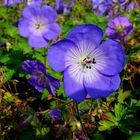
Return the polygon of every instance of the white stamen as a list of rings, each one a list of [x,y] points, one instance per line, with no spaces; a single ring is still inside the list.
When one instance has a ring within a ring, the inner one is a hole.
[[[97,79],[98,78],[97,74],[97,70],[95,69],[96,61],[96,56],[101,55],[98,53],[96,53],[95,48],[92,43],[84,41],[82,41],[77,44],[79,48],[73,47],[67,52],[65,59],[66,68],[67,67],[69,66],[68,70],[71,76],[77,83],[81,83],[82,85],[83,81],[85,81],[89,83],[92,83],[95,78]],[[95,50],[95,54],[94,56],[94,52]]]

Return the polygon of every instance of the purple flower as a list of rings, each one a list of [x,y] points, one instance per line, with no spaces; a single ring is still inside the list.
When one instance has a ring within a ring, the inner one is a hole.
[[[56,120],[60,120],[61,116],[61,112],[60,109],[53,109],[49,111],[49,114],[50,118],[55,118]]]
[[[109,20],[108,25],[106,29],[106,34],[109,38],[114,39],[118,39],[120,40],[125,38],[130,34],[133,32],[133,26],[130,22],[128,18],[123,16],[120,16],[110,19],[110,22]]]
[[[24,0],[28,6],[35,5],[41,5],[42,1],[43,0]]]
[[[122,4],[123,3],[127,0],[118,0],[118,3]]]
[[[128,10],[129,12],[134,9],[134,4],[135,6],[134,2],[130,2],[128,6]]]
[[[23,18],[19,21],[19,25],[18,26],[20,35],[24,37],[28,37],[28,42],[32,47],[37,48],[41,48],[46,46],[49,40],[52,40],[58,36],[60,32],[60,28],[58,24],[55,21],[57,17],[57,13],[56,12],[52,7],[45,5],[41,8],[37,5],[35,6],[28,6],[23,10],[22,15],[23,13]]]
[[[64,3],[64,0],[56,0],[56,4],[55,8],[59,14],[65,13],[69,13],[71,8],[74,4],[74,0],[69,0],[69,3],[67,4]]]
[[[55,96],[54,88],[59,89],[60,85],[59,80],[47,74],[45,67],[40,61],[36,60],[27,60],[23,62],[22,67],[27,73],[32,75],[28,80],[28,81],[31,85],[35,87],[35,89],[39,91],[40,92],[42,92],[45,87],[48,91],[50,93]]]
[[[101,15],[102,15],[106,12],[108,5],[108,1],[106,0],[105,1],[101,0],[92,0],[92,9],[96,11],[96,14]]]
[[[98,26],[91,24],[82,24],[84,25],[79,25],[72,29],[69,33],[67,39],[59,41],[51,46],[48,51],[48,60],[51,68],[58,72],[64,71],[63,80],[65,93],[71,98],[76,101],[79,102],[85,99],[88,94],[91,98],[95,98],[106,97],[113,92],[117,90],[120,84],[120,78],[118,73],[123,69],[125,62],[125,56],[124,51],[120,43],[112,40],[108,40],[101,44],[102,39],[103,35],[103,31]]]
[[[130,3],[129,1],[123,0],[92,0],[92,8],[96,13],[96,14],[100,15],[107,14],[109,16],[120,15],[120,13],[124,12],[127,8],[128,10],[133,8],[133,4],[129,5]]]
[[[12,6],[16,4],[21,2],[21,0],[2,0],[2,4],[5,6]]]

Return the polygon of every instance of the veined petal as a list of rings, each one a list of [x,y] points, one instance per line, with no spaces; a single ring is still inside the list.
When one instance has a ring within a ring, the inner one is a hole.
[[[109,75],[115,75],[119,73],[123,68],[125,64],[125,56],[124,51],[120,43],[117,42],[112,40],[107,40],[94,51],[93,54],[95,57],[95,59],[96,63],[94,67],[99,71],[104,74]]]
[[[72,99],[76,101],[76,102],[80,102],[84,100],[86,96],[86,92],[82,82],[81,83],[77,83],[73,77],[72,79],[70,72],[69,74],[68,68],[64,71],[64,75],[63,79],[64,83],[64,88],[65,92],[67,95],[68,96]]]
[[[46,46],[47,46],[47,44],[48,42],[41,36],[30,35],[29,37],[29,41],[28,42],[32,47],[37,48],[42,48]]]
[[[101,41],[103,36],[103,32],[101,28],[93,24],[84,24],[82,25],[78,25],[71,30],[68,35],[67,38],[72,40],[73,41],[77,44],[82,40],[85,41],[83,40],[88,40],[88,41],[93,43],[94,45],[92,46],[97,46],[99,45]]]
[[[47,79],[48,78],[51,85],[57,89],[59,89],[60,85],[60,84],[59,80],[49,75],[47,75]]]
[[[52,86],[51,83],[47,82],[49,83],[46,83],[46,88],[50,94],[54,95],[52,96],[56,96],[56,95]]]
[[[19,32],[21,36],[26,37],[30,36],[29,35],[29,28],[28,30],[29,26],[29,21],[25,18],[23,18],[19,21],[18,26]]]
[[[29,77],[28,81],[33,87],[34,85],[34,88],[40,92],[42,92],[44,88],[44,84],[42,83],[43,84],[38,84],[37,79],[39,77],[34,76],[30,78]]]
[[[36,60],[27,60],[23,62],[22,67],[28,74],[36,75],[38,72],[42,72],[45,76],[46,74],[46,68],[45,67],[40,61]]]
[[[42,14],[43,12],[44,17],[48,18],[48,22],[51,23],[55,21],[57,17],[57,13],[55,9],[54,9],[50,6],[45,5],[41,8]]]
[[[36,5],[36,8],[32,7],[33,6],[28,6],[23,10],[22,14],[24,18],[30,19],[34,17],[35,16],[40,15],[41,11],[40,8],[41,7]]]
[[[119,87],[120,83],[120,79],[119,75],[112,76],[110,77],[103,75],[99,73],[98,72],[95,78],[92,83],[87,82],[89,81],[84,81],[84,84],[87,92],[91,97],[96,99],[102,97],[106,97],[112,93],[112,92],[116,91]]]
[[[43,36],[48,40],[52,40],[58,36],[60,32],[60,26],[56,23],[54,23],[50,25],[50,28],[49,26],[47,32],[45,32]]]
[[[75,43],[74,43],[70,40],[67,39],[59,41],[51,46],[48,51],[48,60],[51,68],[58,72],[61,72],[62,71],[67,67],[65,63],[66,63],[65,60],[65,56],[67,51],[71,48],[72,48],[76,47]]]
[[[112,39],[120,39],[120,35],[119,37],[118,34],[117,35],[115,29],[113,29],[109,27],[107,27],[106,30],[106,35],[110,37]]]

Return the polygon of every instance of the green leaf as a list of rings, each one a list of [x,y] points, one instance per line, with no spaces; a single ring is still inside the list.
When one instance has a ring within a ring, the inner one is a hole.
[[[11,80],[13,76],[16,72],[16,70],[14,69],[9,69],[8,67],[4,66],[3,65],[3,70],[5,78],[6,81]]]
[[[2,100],[5,105],[9,105],[13,103],[14,103],[14,99],[12,95],[10,94],[12,93],[7,92],[6,93],[5,92]]]
[[[120,103],[124,103],[124,100],[130,96],[131,94],[131,90],[130,92],[129,90],[124,92],[120,91],[119,93],[118,100]]]
[[[51,130],[47,127],[41,127],[43,128],[37,127],[36,130],[36,136],[44,136]]]
[[[100,134],[97,130],[97,132],[95,131],[92,136],[91,140],[105,140],[104,136],[100,131]]]
[[[51,108],[57,107],[56,106],[56,101],[52,101],[50,104]]]
[[[107,115],[109,119],[113,122],[117,124],[117,120],[115,116],[111,113],[110,112],[106,112],[105,115]]]
[[[126,108],[122,105],[119,103],[117,104],[115,104],[115,110],[114,108],[115,114],[115,115],[118,121],[120,121],[124,114],[126,113],[127,109],[128,108]]]
[[[133,136],[128,139],[129,140],[140,140],[140,132],[136,132],[132,135]]]
[[[63,95],[63,97],[66,97],[66,93],[65,95],[64,90],[63,84],[64,83],[60,82],[60,87],[57,91],[57,96],[59,96]]]
[[[43,100],[47,98],[49,94],[49,93],[45,88],[42,93],[41,100]]]
[[[43,127],[41,130],[42,135],[46,135],[49,131],[50,129],[47,127]]]
[[[22,131],[22,132],[19,137],[19,140],[32,140],[33,135],[33,131],[29,129],[28,130]]]
[[[99,131],[103,131],[113,129],[111,128],[115,127],[114,123],[110,121],[101,120],[99,123],[100,125],[98,129]]]
[[[8,23],[7,24],[7,28],[5,30],[6,34],[10,36],[11,37],[17,39],[15,38],[19,38],[18,29],[14,26]]]
[[[0,62],[5,64],[6,62],[10,60],[9,54],[5,52],[2,52],[2,54],[0,54]]]

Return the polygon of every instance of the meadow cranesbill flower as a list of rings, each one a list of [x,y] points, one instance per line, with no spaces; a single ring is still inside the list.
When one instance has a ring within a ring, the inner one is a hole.
[[[128,12],[129,12],[134,9],[134,2],[132,2],[125,0],[113,0],[112,3],[112,7],[108,9],[108,13],[110,16],[119,15],[125,11],[128,10]]]
[[[87,0],[90,2],[92,1],[92,9],[97,13],[95,14],[101,15],[105,14],[109,16],[119,15],[119,14],[124,12],[124,11],[128,9],[129,11],[133,9],[134,5],[133,7],[133,2],[130,6],[130,2],[125,0]]]
[[[58,36],[60,32],[60,28],[58,24],[55,21],[57,17],[57,15],[56,10],[49,6],[45,5],[40,8],[40,6],[38,5],[34,6],[28,6],[24,9],[22,13],[23,17],[23,18],[20,19],[18,26],[20,35],[24,37],[28,37],[28,42],[32,47],[37,48],[41,48],[46,46],[49,40],[52,40]]]
[[[125,62],[125,56],[124,51],[120,43],[112,40],[108,40],[101,44],[102,39],[103,35],[103,31],[98,26],[91,24],[82,24],[84,25],[79,25],[73,28],[69,33],[66,39],[59,41],[51,46],[48,51],[48,61],[52,69],[58,72],[64,71],[63,80],[64,85],[64,89],[67,95],[74,100],[78,102],[82,101],[88,96],[96,99],[102,97],[106,97],[113,92],[117,90],[120,84],[120,78],[118,73],[123,69]]]
[[[107,0],[92,0],[92,9],[96,11],[96,14],[101,15],[102,15],[106,12],[108,5],[109,4]]]
[[[5,6],[12,6],[16,4],[21,2],[21,0],[2,0],[2,4]]]
[[[61,116],[61,112],[60,109],[53,109],[48,112],[48,113],[50,117],[51,118],[55,118],[56,120],[60,120]]]
[[[121,40],[125,38],[130,34],[133,32],[133,26],[127,17],[123,16],[120,16],[113,18],[109,20],[108,25],[106,29],[106,34],[109,38],[113,39],[117,39]]]
[[[64,3],[64,0],[56,0],[56,4],[55,8],[59,14],[65,13],[69,13],[71,8],[74,4],[74,0],[69,0],[69,3],[67,4]]]
[[[128,10],[129,12],[134,9],[134,4],[135,6],[134,2],[130,2],[128,5]]]
[[[49,75],[46,71],[45,67],[40,61],[36,60],[27,60],[23,62],[22,67],[27,73],[32,75],[28,80],[28,81],[31,85],[35,87],[35,89],[39,91],[40,92],[42,92],[44,89],[45,87],[48,91],[48,92],[55,96],[54,88],[57,89],[59,89],[60,85],[59,80]]]
[[[43,0],[24,0],[25,2],[28,6],[35,5],[41,5],[42,1]]]

